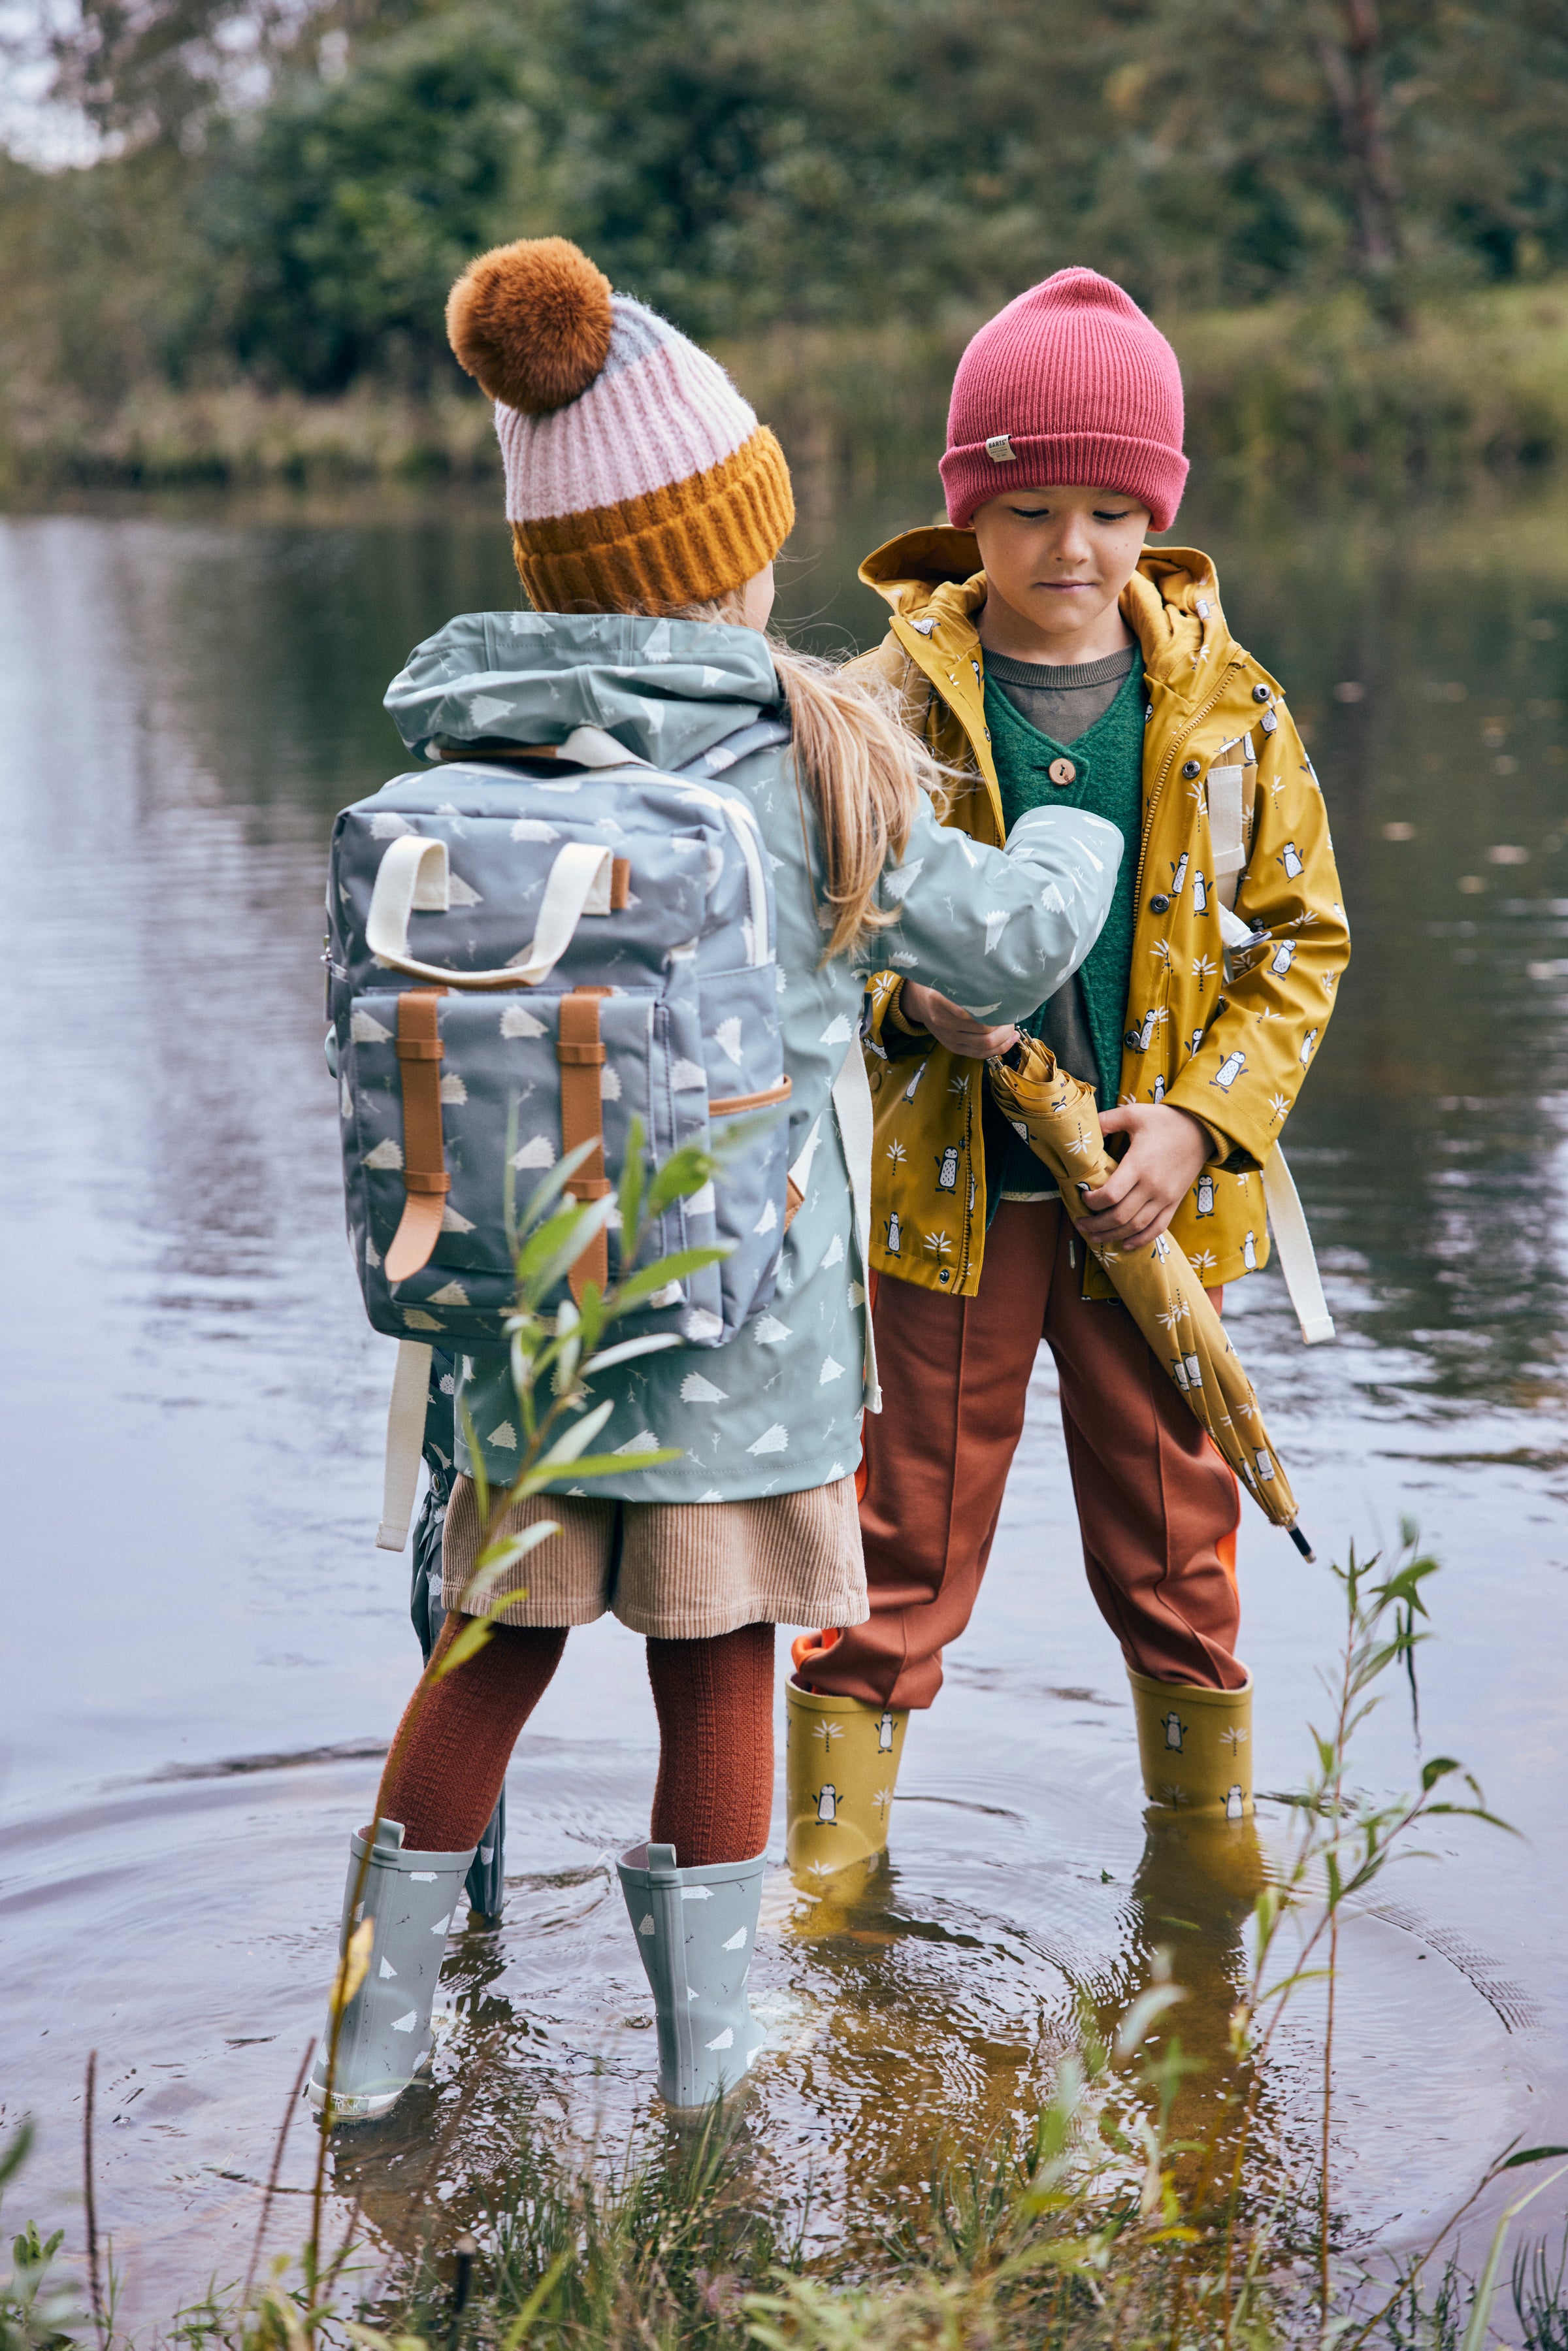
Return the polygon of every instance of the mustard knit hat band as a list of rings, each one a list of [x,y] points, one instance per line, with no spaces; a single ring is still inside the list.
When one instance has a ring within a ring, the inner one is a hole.
[[[497,248],[475,260],[454,287],[447,309],[448,334],[460,362],[493,398],[518,572],[536,608],[560,611],[632,606],[653,612],[721,598],[766,568],[788,537],[795,514],[784,454],[716,361],[641,303],[616,294],[585,255],[562,238],[544,238]]]
[[[565,517],[512,523],[515,561],[524,587],[536,610],[562,611],[634,609],[655,614],[694,603],[718,601],[762,570],[778,552],[793,526],[794,511],[788,465],[773,433],[760,425],[734,455],[706,471],[631,499]]]

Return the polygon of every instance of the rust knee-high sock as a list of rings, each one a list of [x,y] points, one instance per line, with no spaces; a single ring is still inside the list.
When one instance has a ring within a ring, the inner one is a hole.
[[[415,1719],[384,1772],[379,1799],[382,1816],[403,1823],[405,1850],[455,1853],[475,1846],[493,1813],[515,1742],[559,1665],[566,1639],[566,1629],[497,1625],[485,1646],[440,1681],[425,1684],[404,1714],[404,1725],[417,1705]],[[448,1614],[431,1662],[444,1656],[468,1619]]]
[[[753,1858],[767,1844],[773,1794],[773,1695],[774,1627],[758,1623],[718,1637],[689,1640],[647,1640],[648,1667],[661,1733],[661,1760],[653,1809],[652,1837],[674,1844],[679,1867],[697,1867]]]

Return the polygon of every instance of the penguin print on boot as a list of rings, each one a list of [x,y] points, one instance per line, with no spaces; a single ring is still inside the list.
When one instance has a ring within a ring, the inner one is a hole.
[[[1144,1788],[1152,1804],[1235,1819],[1251,1810],[1250,1778],[1246,1754],[1250,1734],[1250,1679],[1242,1690],[1231,1692],[1205,1687],[1177,1687],[1148,1677],[1130,1668]]]
[[[866,1862],[885,1850],[889,1815],[907,1719],[906,1712],[890,1706],[803,1690],[793,1678],[787,1684],[786,1859],[798,1882],[817,1883],[825,1876]]]

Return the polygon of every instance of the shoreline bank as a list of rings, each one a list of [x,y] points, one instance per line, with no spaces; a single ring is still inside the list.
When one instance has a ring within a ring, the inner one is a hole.
[[[1164,320],[1180,356],[1186,392],[1188,454],[1218,481],[1302,485],[1331,475],[1376,490],[1453,488],[1479,476],[1542,470],[1568,455],[1568,281],[1468,294],[1418,313],[1408,334],[1389,329],[1353,294],[1314,306],[1292,300]],[[61,386],[13,384],[0,397],[0,496],[72,490],[314,486],[358,481],[492,485],[501,474],[486,402],[455,388],[422,398],[368,382],[329,400],[235,382],[183,389],[154,381],[139,386],[111,408],[96,408]],[[936,324],[788,329],[717,348],[737,381],[784,443],[808,513],[933,465],[942,445],[948,389],[957,358],[978,319],[957,315]]]

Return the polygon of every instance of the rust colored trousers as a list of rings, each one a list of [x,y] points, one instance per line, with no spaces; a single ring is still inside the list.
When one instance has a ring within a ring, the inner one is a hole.
[[[1234,1564],[1240,1501],[1237,1483],[1120,1301],[1087,1302],[1081,1296],[1082,1250],[1058,1203],[1002,1203],[989,1227],[978,1293],[967,1300],[944,1296],[882,1274],[875,1280],[874,1326],[884,1410],[865,1419],[861,1516],[872,1616],[800,1662],[797,1678],[812,1689],[900,1708],[930,1707],[942,1683],[942,1649],[966,1630],[988,1561],[1038,1346],[1043,1338],[1056,1360],[1068,1456],[1090,1589],[1133,1669],[1161,1680],[1234,1690],[1248,1680],[1235,1652],[1239,1614]],[[1055,1568],[1070,1535],[1054,1522],[1032,1531],[1042,1566]]]

